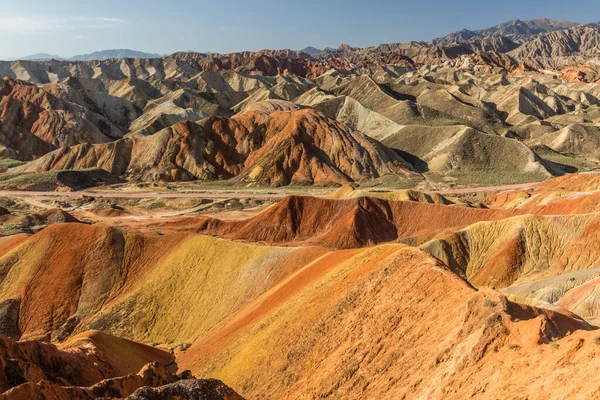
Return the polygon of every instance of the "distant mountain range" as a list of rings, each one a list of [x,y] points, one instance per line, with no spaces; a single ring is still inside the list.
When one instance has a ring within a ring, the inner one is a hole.
[[[484,29],[474,30],[465,29],[428,41],[417,41],[384,44],[363,48],[343,44],[336,48],[319,48],[308,46],[298,51],[286,50],[262,50],[258,52],[241,52],[228,54],[187,52],[173,53],[174,57],[184,59],[195,64],[211,64],[211,58],[229,58],[233,56],[236,60],[231,68],[238,68],[240,63],[250,65],[255,53],[274,57],[278,60],[269,67],[269,71],[261,71],[269,75],[276,74],[279,69],[291,71],[307,78],[309,68],[314,73],[322,68],[331,67],[327,60],[339,58],[341,62],[363,67],[382,64],[433,63],[479,52],[490,52],[506,55],[509,63],[523,63],[536,68],[558,68],[571,64],[576,58],[580,64],[582,59],[600,56],[600,23],[582,23],[541,18],[530,20],[513,20]],[[46,61],[51,59],[69,61],[85,61],[130,58],[146,59],[163,57],[163,55],[127,49],[113,49],[65,58],[55,55],[40,53],[20,58],[19,60]],[[289,61],[300,59],[321,60],[324,64],[317,68],[308,67],[305,61]],[[215,68],[206,66],[202,68]]]
[[[127,49],[114,49],[110,50],[97,51],[89,54],[77,55],[69,58],[43,53],[39,53],[23,57],[16,58],[12,58],[6,61],[20,60],[37,61],[57,60],[72,61],[81,61],[104,60],[116,58],[159,58],[163,56],[156,53],[150,53]]]
[[[549,32],[567,29],[582,25],[584,24],[568,21],[561,21],[544,18],[529,20],[514,20],[487,28],[475,31],[464,29],[430,41],[433,45],[446,45],[454,43],[458,43],[481,39],[496,37],[506,37],[517,43],[523,43],[534,39],[541,34]]]
[[[9,60],[15,60],[19,59],[22,60],[37,61],[55,59],[59,60],[60,59],[64,59],[59,56],[53,55],[52,55],[45,53],[39,53],[31,55],[20,58],[13,58]]]
[[[300,51],[310,55],[313,55],[321,52],[322,50],[319,49],[311,46],[309,46],[300,50]]]
[[[115,58],[159,58],[163,56],[156,53],[148,53],[134,50],[126,49],[117,49],[115,50],[108,50],[98,51],[88,54],[74,56],[69,59],[69,61],[82,61],[99,60],[103,60]]]
[[[600,23],[592,23],[584,24],[575,22],[554,20],[546,18],[540,18],[531,20],[513,20],[487,28],[478,30],[463,29],[438,38],[433,39],[427,42],[418,42],[432,46],[446,46],[457,43],[465,43],[487,39],[505,38],[515,43],[515,47],[521,44],[537,39],[540,35],[552,32],[564,30],[576,27],[585,27],[600,28]],[[309,46],[299,51],[312,55],[337,52],[343,49],[326,47],[322,50]],[[348,47],[346,44],[339,47]]]

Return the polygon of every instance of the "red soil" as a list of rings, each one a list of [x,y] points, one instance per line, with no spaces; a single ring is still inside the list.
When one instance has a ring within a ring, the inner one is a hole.
[[[454,207],[416,202],[390,201],[374,198],[364,198],[337,200],[310,197],[290,196],[255,217],[239,221],[225,221],[203,217],[182,218],[177,223],[180,228],[187,229],[231,239],[241,239],[261,242],[300,245],[314,244],[334,248],[354,248],[387,242],[453,227],[461,227],[480,221],[497,220],[519,214],[511,210],[491,210],[462,207]],[[167,227],[171,223],[159,224],[149,226]]]

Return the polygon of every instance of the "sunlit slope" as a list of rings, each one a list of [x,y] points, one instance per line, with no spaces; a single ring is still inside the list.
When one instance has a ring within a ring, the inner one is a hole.
[[[505,287],[514,284],[519,284],[578,270],[597,267],[600,260],[600,243],[596,234],[600,221],[599,214],[566,216],[538,216],[526,215],[493,222],[479,222],[459,231],[425,243],[421,247],[461,272],[469,281],[477,286]]]
[[[24,339],[50,334],[56,340],[63,340],[75,333],[90,329],[99,329],[137,341],[153,341],[171,343],[191,340],[295,270],[324,254],[327,250],[319,248],[288,248],[261,246],[226,241],[204,236],[175,235],[146,237],[131,234],[107,227],[78,224],[58,224],[43,230],[0,256],[0,266],[3,272],[0,288],[0,300],[9,310],[4,317],[5,326],[17,331]]]
[[[356,189],[349,185],[343,185],[336,191],[326,196],[326,198],[339,200],[348,199],[353,199],[361,197],[373,197],[390,201],[413,201],[436,204],[449,205],[455,204],[469,206],[468,202],[459,198],[451,197],[447,197],[437,193],[427,193],[416,190],[398,190],[396,191],[382,190]]]
[[[599,200],[600,194],[600,174],[594,173],[587,174],[576,174],[555,178],[532,185],[527,189],[508,190],[488,195],[482,202],[487,206],[493,208],[520,209],[532,214],[580,214],[600,211]]]
[[[546,379],[548,371],[564,372],[574,367],[559,361],[578,342],[574,338],[559,339],[567,333],[588,326],[567,312],[558,313],[510,303],[499,293],[488,290],[477,291],[441,264],[417,249],[396,245],[380,245],[372,248],[339,252],[341,258],[331,270],[283,303],[278,303],[279,290],[272,290],[232,316],[195,342],[189,350],[178,357],[179,366],[207,376],[221,376],[245,396],[252,398],[421,398],[469,398],[483,392],[492,397],[504,398],[525,393],[541,399],[550,389],[541,390],[537,383]],[[534,362],[526,383],[514,367],[524,362],[525,355],[544,362]],[[593,385],[585,387],[570,385],[560,389],[569,394],[587,394],[599,389]],[[594,376],[593,369],[581,369],[578,381]],[[544,344],[560,339],[560,350]],[[592,353],[595,345],[590,341],[585,348],[586,355]],[[505,363],[510,367],[497,371],[498,363]]]

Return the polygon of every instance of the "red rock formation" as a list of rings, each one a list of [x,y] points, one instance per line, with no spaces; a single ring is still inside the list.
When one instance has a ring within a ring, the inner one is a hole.
[[[400,174],[408,178],[414,174],[410,165],[394,152],[373,139],[354,131],[314,110],[302,110],[271,112],[255,108],[231,118],[211,117],[203,124],[203,128],[196,124],[186,121],[149,136],[131,136],[111,143],[98,145],[83,145],[60,149],[33,162],[14,169],[20,172],[37,172],[54,170],[100,168],[117,175],[147,180],[235,179],[243,183],[286,185],[291,183],[318,184],[344,183],[377,178],[389,174]]]
[[[172,355],[157,349],[99,332],[94,331],[78,335],[59,349],[55,345],[34,340],[16,342],[10,338],[0,334],[0,392],[29,382],[33,383],[43,380],[66,386],[88,386],[97,385],[105,390],[114,385],[126,388],[132,386],[139,387],[145,385],[159,385],[176,381],[177,377],[167,371],[165,365],[171,364],[174,360]],[[132,383],[122,384],[131,378],[121,378],[119,383],[116,377],[128,375],[134,378]],[[111,379],[110,383],[97,384],[106,379]],[[146,363],[155,363],[145,367]],[[143,367],[142,372],[136,374]]]
[[[246,220],[224,221],[203,217],[196,217],[186,221],[179,221],[180,226],[204,233],[215,234],[224,238],[250,240],[277,244],[282,243],[297,245],[313,244],[335,248],[356,248],[442,230],[453,227],[457,229],[475,222],[487,220],[495,220],[517,215],[519,211],[509,210],[492,210],[458,207],[452,207],[414,202],[392,202],[375,198],[362,198],[346,200],[334,200],[310,197],[291,196],[285,199],[255,217]]]
[[[0,145],[4,146],[8,154],[25,160],[42,155],[60,146],[73,145],[80,143],[105,143],[115,138],[122,136],[122,132],[101,116],[74,104],[62,101],[40,87],[22,82],[5,78],[0,83]],[[15,154],[10,154],[11,149]]]
[[[290,57],[295,54],[282,54],[272,51],[256,52],[235,53],[222,55],[207,55],[199,53],[177,53],[172,56],[177,60],[184,61],[201,71],[235,70],[243,72],[254,73],[259,73],[266,76],[285,75],[291,74],[307,78],[314,78],[322,74],[332,68],[337,68],[349,70],[353,67],[348,61],[342,59],[320,60],[311,59],[302,53],[297,57]]]

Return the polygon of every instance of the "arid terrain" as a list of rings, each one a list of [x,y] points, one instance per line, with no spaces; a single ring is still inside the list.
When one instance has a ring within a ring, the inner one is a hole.
[[[225,54],[181,52],[166,56],[96,60],[0,60],[0,399],[457,399],[600,399],[600,273],[600,25],[540,19],[510,22],[478,31],[464,30],[426,42],[393,43],[364,48],[342,45],[335,49],[271,50]]]

